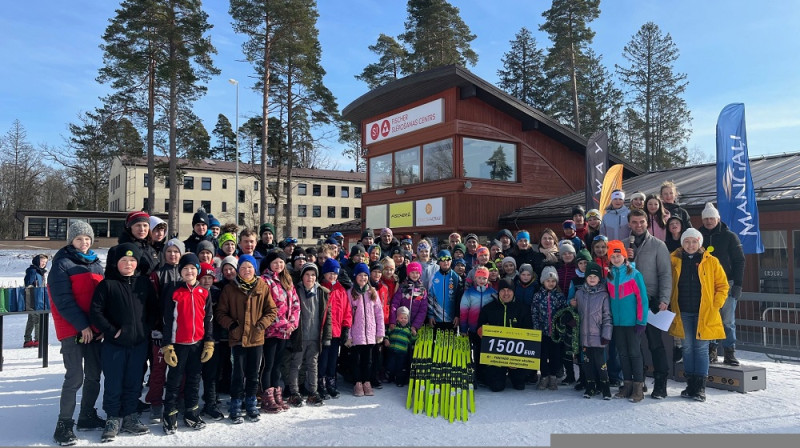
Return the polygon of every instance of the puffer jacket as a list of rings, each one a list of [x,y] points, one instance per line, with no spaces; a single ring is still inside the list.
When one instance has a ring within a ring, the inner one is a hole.
[[[159,258],[159,254],[154,247],[152,247],[146,239],[136,239],[127,229],[122,232],[118,238],[118,244],[131,243],[139,247],[141,251],[141,255],[138,261],[137,271],[146,276],[148,275],[158,268],[160,263]]]
[[[609,241],[618,240],[626,242],[630,235],[630,229],[627,218],[630,210],[624,205],[618,209],[607,208],[602,218],[602,222],[600,226],[600,234],[605,235]]]
[[[316,296],[313,300],[317,301],[316,306],[317,316],[320,323],[319,342],[319,350],[321,351],[325,343],[329,343],[332,337],[331,309],[329,305],[329,297],[330,291],[321,285],[317,284],[317,291]],[[304,337],[303,332],[303,323],[302,322],[292,334],[290,340],[289,348],[294,354],[302,351]],[[302,306],[303,301],[308,300],[306,294],[303,284],[300,282],[296,284],[296,289]],[[307,319],[307,315],[301,311],[301,319]]]
[[[267,269],[261,277],[270,290],[272,299],[276,308],[276,317],[274,323],[266,329],[266,337],[288,340],[293,332],[297,327],[299,323],[300,304],[294,284],[288,291],[284,289],[277,274]]]
[[[525,307],[523,303],[515,298],[508,303],[503,303],[495,294],[491,302],[481,309],[478,321],[478,328],[487,325],[518,328],[525,329],[532,329],[531,315],[530,310]]]
[[[703,247],[710,252],[710,254],[718,259],[724,270],[729,281],[733,281],[733,285],[741,287],[743,283],[744,270],[745,266],[745,258],[742,245],[737,235],[727,227],[728,226],[720,221],[714,229],[709,230],[702,226],[698,229],[703,236]],[[713,246],[713,251],[708,248]]]
[[[640,272],[632,267],[629,273],[627,263],[619,267],[610,266],[609,275],[614,278],[607,278],[607,286],[609,294],[612,317],[614,326],[623,326],[646,325],[647,321],[648,299],[646,286]]]
[[[272,325],[276,317],[276,307],[269,288],[263,280],[257,278],[256,284],[250,291],[246,292],[241,289],[236,281],[227,284],[222,292],[215,317],[215,321],[224,329],[228,329],[228,344],[232,347],[238,345],[245,347],[253,347],[263,345],[265,340],[265,330]],[[230,331],[230,328],[234,323],[238,325]]]
[[[452,269],[443,274],[441,270],[437,270],[432,277],[431,284],[428,290],[428,300],[429,306],[427,318],[434,318],[436,322],[452,322],[459,314],[459,304],[462,293],[460,277]]]
[[[543,286],[534,294],[530,310],[533,329],[542,331],[543,335],[551,336],[553,328],[553,316],[562,309],[567,307],[567,301],[565,295],[557,288],[548,290]]]
[[[354,285],[348,292],[348,296],[352,310],[353,318],[349,336],[352,341],[353,345],[367,345],[374,344],[383,339],[385,332],[385,327],[383,324],[383,306],[374,288],[368,285],[366,291],[363,295],[357,291],[357,285]]]
[[[87,254],[81,254],[71,244],[59,250],[53,258],[52,267],[48,279],[48,289],[55,330],[59,341],[75,336],[90,325],[89,312],[94,291],[97,286],[104,278],[104,269],[97,255],[92,250]]]
[[[352,324],[352,311],[347,291],[338,281],[334,285],[324,280],[321,285],[329,290],[329,307],[331,312],[332,338],[340,338],[342,333],[343,328],[350,328]]]
[[[392,299],[390,315],[390,323],[396,322],[396,315],[397,309],[403,306],[407,307],[410,311],[409,322],[412,328],[416,330],[424,326],[428,311],[428,306],[427,291],[420,281],[414,282],[409,279],[400,284],[397,291]]]
[[[603,347],[601,338],[610,341],[612,336],[613,327],[608,294],[604,284],[600,283],[594,287],[584,284],[576,288],[575,298],[577,311],[580,317],[580,337],[581,345],[587,347]]]
[[[461,299],[460,306],[460,317],[459,324],[461,333],[475,333],[479,327],[478,323],[481,310],[493,300],[493,296],[498,292],[487,285],[483,286],[474,285],[465,291]]]
[[[186,282],[182,282],[165,291],[164,295],[163,328],[163,344],[181,344],[188,345],[203,341],[213,341],[212,301],[208,290],[197,284],[190,286]]]
[[[725,333],[719,310],[724,304],[728,296],[729,284],[723,268],[718,259],[707,251],[703,251],[701,261],[697,268],[701,286],[701,296],[696,339],[701,340],[725,339]],[[680,278],[683,250],[678,248],[671,254],[672,274],[672,294],[670,308],[676,315],[668,332],[675,337],[684,338],[685,334],[678,304],[678,282]]]

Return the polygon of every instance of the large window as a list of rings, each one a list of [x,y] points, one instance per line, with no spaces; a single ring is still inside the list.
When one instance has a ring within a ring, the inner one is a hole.
[[[345,186],[342,186],[341,189],[341,193],[340,193],[342,198],[349,198],[349,187]]]
[[[183,212],[186,213],[194,213],[194,207],[193,200],[183,200]]]
[[[94,219],[89,219],[89,223],[93,230],[95,237],[107,237],[109,228],[108,223],[108,219],[98,219],[92,218]]]
[[[464,138],[463,143],[463,177],[508,181],[517,181],[517,166],[516,145],[510,143]]]
[[[789,265],[786,235],[785,231],[781,230],[779,231],[762,231],[761,236],[765,251],[758,255],[759,263],[759,292],[766,293],[789,294]]]
[[[212,186],[212,181],[210,177],[202,177],[201,180],[201,189],[204,190],[211,190]]]
[[[315,206],[312,206],[312,217],[316,218],[320,218],[321,216],[321,206],[317,205],[313,205]]]
[[[354,218],[357,219],[361,219],[361,208],[359,207],[355,207],[354,210]]]
[[[443,140],[423,145],[423,162],[422,166],[423,174],[423,181],[432,181],[453,178],[452,139]]]
[[[321,196],[321,185],[317,184],[313,184],[312,187],[312,192],[313,196]]]
[[[369,175],[370,181],[369,188],[371,191],[392,187],[392,153],[380,156],[374,157],[369,160]]]
[[[362,196],[362,188],[360,187],[354,187],[354,198],[360,199]]]
[[[201,207],[203,207],[207,213],[212,213],[211,206],[211,201],[209,200],[201,200]]]
[[[68,226],[66,218],[48,218],[48,235],[51,240],[67,240],[67,226]],[[82,219],[76,219],[75,221],[87,221]]]
[[[307,227],[305,226],[300,226],[298,227],[298,231],[297,238],[299,239],[303,239],[307,238]]]
[[[298,195],[304,196],[307,195],[307,184],[303,183],[299,183],[298,186]]]
[[[46,237],[46,218],[41,217],[37,218],[32,217],[28,219],[28,237]]]
[[[307,206],[305,205],[298,205],[298,212],[297,216],[300,217],[306,217],[307,215]]]
[[[268,203],[268,215],[271,216],[275,216],[276,210],[275,204],[273,203]]]
[[[349,207],[341,207],[341,218],[348,219],[349,219]]]
[[[420,181],[420,151],[419,146],[405,150],[399,151],[394,154],[395,159],[394,178],[394,185],[399,186],[417,183]]]
[[[336,207],[332,206],[328,206],[327,209],[327,217],[330,218],[336,218]]]
[[[335,197],[336,195],[336,187],[333,185],[329,185],[327,188],[327,196],[330,197]]]
[[[192,176],[184,176],[183,188],[187,190],[190,190],[194,188],[194,177]]]

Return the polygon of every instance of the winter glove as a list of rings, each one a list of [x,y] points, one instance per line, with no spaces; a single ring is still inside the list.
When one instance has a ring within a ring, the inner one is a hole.
[[[214,351],[214,341],[206,341],[203,345],[203,351],[202,349],[200,360],[202,364],[208,361],[212,358]]]
[[[610,340],[601,337],[601,345],[606,346],[609,344]]]
[[[737,286],[733,285],[730,289],[729,295],[734,298],[738,301],[741,297],[742,293],[742,288],[741,286]]]
[[[161,347],[161,352],[164,357],[164,361],[168,366],[172,367],[176,367],[178,363],[178,359],[172,344]]]
[[[344,327],[341,331],[341,340],[343,341],[347,341],[349,338],[349,332],[350,328],[348,327]]]
[[[162,338],[163,336],[161,332],[157,330],[153,330],[152,332],[151,330],[151,337],[152,341],[155,346],[160,347],[162,343]]]
[[[639,337],[640,337],[645,333],[646,325],[641,325],[637,324],[636,326],[635,324],[635,334]]]

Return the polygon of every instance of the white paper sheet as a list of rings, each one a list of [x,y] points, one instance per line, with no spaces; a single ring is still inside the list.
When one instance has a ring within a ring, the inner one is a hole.
[[[659,311],[658,313],[654,314],[652,311],[648,310],[648,318],[647,322],[660,329],[664,331],[668,331],[671,324],[675,316],[675,313],[668,310]]]

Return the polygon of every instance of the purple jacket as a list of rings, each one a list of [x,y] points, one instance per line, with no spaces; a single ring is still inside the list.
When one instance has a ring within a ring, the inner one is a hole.
[[[391,304],[390,324],[396,323],[396,313],[398,308],[405,305],[410,311],[409,321],[412,328],[418,330],[424,325],[428,310],[427,292],[420,280],[415,283],[407,279],[399,285],[398,289],[393,298]]]
[[[348,296],[352,310],[352,324],[349,335],[353,345],[362,345],[375,344],[379,340],[383,338],[385,334],[385,327],[383,323],[383,305],[374,288],[369,287],[364,295],[355,292],[356,284],[348,292]]]

